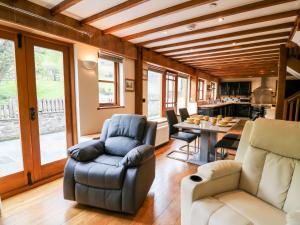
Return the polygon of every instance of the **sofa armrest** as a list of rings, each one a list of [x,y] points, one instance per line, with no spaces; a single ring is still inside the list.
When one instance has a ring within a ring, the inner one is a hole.
[[[69,156],[77,161],[86,162],[94,159],[100,155],[103,154],[104,150],[104,143],[99,140],[91,140],[81,143],[80,143],[71,147],[67,150]]]
[[[222,177],[237,173],[238,173],[241,171],[242,165],[241,163],[233,160],[223,160],[221,161],[216,161],[209,163],[206,164],[198,168],[198,174],[202,179],[206,178],[205,179],[213,180]]]
[[[189,225],[190,210],[194,201],[207,197],[216,195],[225,192],[235,190],[238,188],[240,176],[241,168],[241,164],[235,162],[231,163],[224,161],[217,161],[215,162],[206,164],[200,167],[199,168],[199,172],[193,175],[199,176],[203,179],[199,182],[191,180],[191,175],[184,177],[181,182],[181,225]]]
[[[141,145],[137,147],[136,147],[127,153],[124,157],[119,164],[121,167],[121,165],[127,167],[135,167],[140,165],[147,161],[149,159],[153,157],[154,153],[154,146],[150,145]]]

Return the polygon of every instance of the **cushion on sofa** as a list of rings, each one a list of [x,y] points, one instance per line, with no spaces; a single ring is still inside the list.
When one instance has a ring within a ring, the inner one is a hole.
[[[114,166],[95,162],[83,163],[81,162],[76,164],[74,171],[74,178],[77,183],[83,184],[92,187],[94,187],[106,189],[120,189],[122,188],[123,180],[125,172],[125,168],[121,166]]]
[[[241,215],[249,220],[256,225],[285,225],[285,213],[260,199],[245,192],[240,190],[236,190],[238,191],[226,192],[221,194],[214,197]],[[221,224],[224,225],[226,224]]]
[[[129,137],[120,136],[116,137],[110,137],[106,139],[105,146],[105,153],[108,154],[118,156],[124,156],[130,151],[141,144],[141,142],[137,140],[131,138]]]
[[[147,122],[146,117],[141,115],[123,115],[125,114],[120,115],[116,114],[117,115],[113,115],[110,121],[108,129],[107,138],[112,137],[121,136],[133,138],[141,142],[143,138],[144,134],[145,127]]]

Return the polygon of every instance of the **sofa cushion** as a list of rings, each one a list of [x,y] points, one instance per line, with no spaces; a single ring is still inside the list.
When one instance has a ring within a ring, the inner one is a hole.
[[[117,156],[124,156],[131,150],[136,147],[140,145],[140,141],[127,137],[119,136],[117,137],[110,137],[106,139],[105,146],[105,153]]]
[[[95,159],[93,161],[97,163],[100,163],[113,166],[118,166],[119,162],[124,158],[122,157],[110,155],[104,154],[102,155],[101,155]]]
[[[111,117],[108,130],[107,137],[115,137],[120,136],[129,137],[137,140],[141,142],[142,142],[144,134],[145,127],[147,122],[146,117],[141,115],[127,115],[123,114],[123,115],[116,114]]]
[[[92,161],[94,162],[85,163],[79,162],[81,163],[77,163],[74,169],[74,178],[77,183],[83,184],[92,187],[94,187],[106,189],[121,189],[125,172],[125,171],[124,167],[120,166],[114,166],[106,164],[99,163]]]
[[[259,149],[254,148],[250,146],[249,146],[247,151],[245,154],[243,163],[242,168],[240,183],[240,188],[254,195],[256,195],[258,190],[259,183],[261,178],[262,172],[264,165],[267,152]]]
[[[238,191],[226,192],[221,194],[214,197],[221,202],[252,222],[253,224],[258,225],[285,225],[285,214],[284,212],[253,196],[243,191],[237,190]]]
[[[257,195],[258,197],[267,202],[280,209],[282,209],[284,203],[286,199],[287,193],[291,183],[292,177],[294,170],[294,160],[292,159],[273,154],[274,153],[269,153],[266,157],[260,182]]]
[[[298,161],[294,160],[296,161],[295,164],[294,172],[292,178],[292,179],[289,190],[288,191],[287,196],[283,209],[286,212],[292,212],[298,210],[300,210],[300,196],[299,192],[300,184],[300,161]]]

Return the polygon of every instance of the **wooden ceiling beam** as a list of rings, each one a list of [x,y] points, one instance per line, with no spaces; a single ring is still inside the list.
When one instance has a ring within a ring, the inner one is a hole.
[[[125,10],[129,9],[146,2],[150,0],[127,0],[127,1],[112,7],[101,12],[95,14],[86,18],[81,21],[82,24],[90,24],[94,22],[112,15],[116,14]]]
[[[288,38],[290,33],[291,32],[280,32],[282,33],[269,34],[251,37],[245,38],[236,39],[228,41],[226,41],[215,43],[199,45],[190,47],[165,51],[160,52],[160,54],[167,54],[185,51],[192,51],[190,52],[191,54],[193,50],[207,48],[218,47],[227,45],[238,44],[242,44],[248,42],[259,41],[268,40],[266,39],[284,38],[284,37]],[[173,54],[169,56],[175,56],[178,54]]]
[[[240,63],[239,64],[233,63],[229,63],[218,65],[201,65],[202,68],[207,69],[218,69],[216,70],[223,69],[239,69],[241,70],[247,68],[254,68],[258,66],[259,67],[278,66],[278,61],[276,60],[274,61],[262,62],[258,62],[252,61],[254,62]]]
[[[221,79],[223,78],[224,79],[235,78],[233,79],[240,78],[246,78],[261,77],[275,77],[278,75],[274,74],[251,74],[253,73],[247,74],[237,74],[233,75],[229,73],[225,75],[219,75],[221,76],[215,75],[215,76]]]
[[[139,38],[150,34],[167,30],[182,26],[189,25],[189,24],[205,22],[207,21],[234,15],[238,14],[268,7],[284,3],[295,1],[296,0],[264,0],[266,1],[262,1],[249,4],[218,12],[211,14],[205,15],[198,17],[181,21],[176,23],[166,25],[158,27],[137,33],[123,37],[127,40],[129,40]]]
[[[227,59],[216,61],[201,61],[193,63],[187,63],[187,64],[192,66],[199,65],[216,65],[229,62],[235,62],[237,63],[251,61],[255,60],[256,61],[261,61],[265,60],[274,59],[274,60],[279,58],[278,55],[269,55],[271,56],[259,57],[243,58]]]
[[[217,57],[213,58],[201,59],[190,61],[186,61],[185,63],[191,64],[203,62],[215,62],[227,60],[243,59],[258,58],[268,56],[274,56],[279,55],[278,51],[276,50],[272,51],[269,51],[265,53],[250,53],[233,56],[229,56]]]
[[[272,64],[267,66],[262,65],[254,67],[241,69],[229,68],[223,69],[219,69],[211,68],[213,69],[208,69],[201,67],[200,67],[202,71],[210,72],[214,72],[223,73],[229,71],[237,72],[241,73],[247,71],[259,71],[261,72],[266,71],[270,71],[279,72],[276,70],[278,67],[278,65],[276,66]]]
[[[188,59],[184,58],[181,60],[178,61],[185,62],[190,62],[197,61],[203,59],[210,59],[228,57],[235,57],[248,55],[261,54],[266,54],[266,53],[274,51],[279,52],[279,46],[266,46],[268,47],[263,47],[248,49],[239,50],[235,51],[223,52],[216,54],[215,53],[211,54],[202,55],[191,58],[193,59]]]
[[[224,34],[213,36],[197,39],[187,41],[172,43],[174,44],[169,44],[157,46],[150,48],[152,50],[156,50],[169,48],[178,47],[185,45],[192,44],[196,44],[202,42],[213,41],[228,38],[246,35],[251,35],[264,32],[274,31],[284,29],[292,28],[294,24],[295,23],[288,22],[290,23],[286,23],[275,25],[264,27],[252,29],[241,31]]]
[[[51,7],[50,11],[53,16],[66,10],[67,9],[80,2],[82,0],[65,0],[60,3],[56,5],[52,8]]]
[[[162,16],[166,16],[176,12],[177,12],[190,8],[215,2],[218,0],[192,0],[179,4],[148,14],[117,25],[111,27],[104,30],[104,33],[113,33],[139,24],[144,23],[155,18],[155,19]]]
[[[287,38],[283,38],[281,39],[275,40],[248,44],[236,46],[222,48],[205,50],[188,53],[177,54],[176,56],[171,56],[172,58],[181,59],[193,58],[198,57],[195,55],[198,55],[208,53],[213,53],[218,54],[218,52],[220,52],[230,50],[236,50],[254,47],[270,45],[279,45],[287,42]],[[188,56],[184,58],[181,57],[184,56]]]

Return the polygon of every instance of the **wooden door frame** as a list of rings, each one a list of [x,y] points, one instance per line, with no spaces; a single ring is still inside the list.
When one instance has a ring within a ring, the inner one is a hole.
[[[21,82],[27,83],[27,70],[26,63],[17,63],[17,61],[22,62],[22,60],[26,59],[26,54],[24,45],[25,43],[25,38],[32,38],[43,41],[64,46],[68,49],[68,57],[63,60],[68,62],[69,78],[69,101],[68,105],[70,106],[65,108],[66,109],[70,110],[70,126],[72,126],[72,133],[68,134],[70,139],[72,139],[72,144],[76,144],[78,141],[77,127],[76,110],[75,80],[75,74],[74,53],[73,44],[60,41],[25,31],[1,25],[0,24],[1,37],[5,38],[4,34],[14,38],[7,38],[15,41],[16,60],[16,68],[18,80],[17,84],[18,86],[18,91],[19,105],[20,103],[20,96],[22,91],[22,96],[27,96],[28,90],[26,85],[21,85],[26,87],[24,88],[20,88]],[[42,179],[28,187],[27,173],[33,170],[32,160],[33,156],[32,148],[32,144],[30,136],[30,132],[28,132],[28,128],[31,129],[29,118],[29,103],[27,98],[27,101],[21,100],[25,106],[19,107],[20,113],[20,121],[22,117],[28,122],[22,122],[21,131],[21,138],[28,140],[22,142],[22,148],[24,167],[24,171],[14,174],[13,177],[4,177],[0,178],[1,185],[0,192],[2,194],[2,198],[5,198],[34,187],[62,176],[63,170],[54,174],[43,171],[41,175],[49,178]],[[21,34],[22,48],[17,48],[18,34]],[[57,166],[49,164],[49,171]],[[65,162],[62,162],[58,167],[62,169]]]

